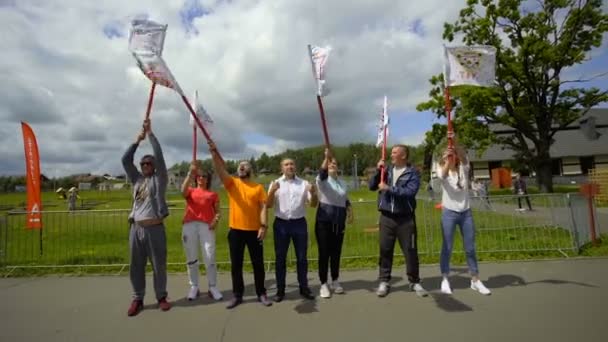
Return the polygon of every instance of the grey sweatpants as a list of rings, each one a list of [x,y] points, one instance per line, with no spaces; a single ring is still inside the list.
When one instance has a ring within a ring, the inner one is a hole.
[[[159,300],[167,296],[167,292],[166,288],[167,282],[167,244],[164,224],[144,227],[132,224],[130,230],[129,240],[130,252],[130,278],[134,293],[132,299],[143,300],[145,293],[146,282],[145,277],[145,270],[148,258],[150,259],[153,271],[153,279],[156,299]]]

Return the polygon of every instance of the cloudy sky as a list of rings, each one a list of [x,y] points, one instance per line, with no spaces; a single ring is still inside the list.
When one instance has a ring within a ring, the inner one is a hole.
[[[203,103],[216,122],[213,135],[226,159],[278,153],[287,148],[322,144],[322,135],[306,44],[332,45],[327,78],[332,92],[324,101],[332,143],[370,142],[375,139],[374,124],[384,94],[388,95],[392,122],[390,143],[421,144],[425,132],[435,120],[432,114],[415,112],[416,104],[427,99],[429,77],[441,71],[441,36],[444,22],[455,20],[466,0],[428,0],[420,2],[393,0],[202,0],[91,1],[70,0],[0,0],[0,43],[3,53],[0,63],[0,174],[23,174],[25,169],[20,121],[27,121],[36,133],[40,150],[42,172],[51,177],[84,172],[121,174],[120,157],[141,127],[150,84],[137,67],[126,46],[130,22],[135,17],[147,17],[168,25],[163,57],[188,96],[198,90]],[[154,130],[162,145],[168,165],[191,158],[191,133],[188,123],[188,112],[176,93],[166,88],[157,88],[152,117]],[[608,52],[604,49],[595,52],[592,62],[571,72],[577,76],[606,71]],[[137,155],[150,152],[150,145],[144,142]],[[606,88],[606,78],[594,81],[594,85]]]

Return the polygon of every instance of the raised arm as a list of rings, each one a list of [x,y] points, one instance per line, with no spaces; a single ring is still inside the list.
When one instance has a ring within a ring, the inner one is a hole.
[[[231,177],[226,170],[225,163],[222,158],[217,149],[215,142],[208,142],[209,146],[209,150],[212,158],[212,162],[215,170],[223,184],[226,186],[227,183],[231,182],[232,178]]]
[[[159,185],[163,192],[165,191],[167,186],[168,180],[168,173],[164,158],[160,144],[151,129],[151,124],[149,119],[144,119],[144,130],[145,130],[149,140],[152,147],[155,160],[155,172],[158,179]]]
[[[378,186],[380,182],[382,169],[386,172],[385,168],[384,170],[385,162],[381,159],[377,164],[377,168],[375,174],[369,179],[368,184],[369,190],[374,191],[378,190]]]
[[[318,197],[317,188],[314,183],[309,183],[307,186],[307,191],[309,195],[308,198],[308,202],[310,206],[314,208],[317,207],[319,200],[318,202]]]
[[[135,153],[138,147],[140,142],[145,139],[146,133],[144,129],[137,135],[135,142],[130,145],[125,152],[122,158],[122,164],[125,171],[127,177],[133,185],[141,175],[137,169],[133,162]]]
[[[189,189],[195,175],[196,170],[196,166],[193,161],[190,166],[189,170],[182,184],[181,189],[182,196],[186,199],[189,193]]]
[[[279,180],[275,180],[270,184],[266,203],[266,207],[269,209],[274,207],[275,197],[276,193],[280,187],[280,185]]]
[[[445,179],[448,175],[450,167],[453,167],[454,162],[454,158],[449,158],[450,154],[447,150],[443,153],[442,158],[437,164],[436,173],[438,178]]]

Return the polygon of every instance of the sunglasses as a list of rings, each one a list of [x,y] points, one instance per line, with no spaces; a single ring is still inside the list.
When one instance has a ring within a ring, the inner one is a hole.
[[[200,178],[207,178],[207,176],[205,175],[198,175],[195,177]]]
[[[142,167],[147,165],[149,166],[153,166],[153,163],[148,161],[143,161],[145,162],[141,162],[140,165],[141,167],[142,165]]]

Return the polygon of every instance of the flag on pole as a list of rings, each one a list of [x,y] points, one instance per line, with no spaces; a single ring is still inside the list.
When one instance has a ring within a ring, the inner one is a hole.
[[[177,81],[164,61],[160,56],[153,54],[137,54],[133,54],[140,69],[144,74],[148,78],[153,82],[171,89],[173,89],[182,96],[185,96]]]
[[[472,46],[444,47],[444,78],[446,86],[450,87],[462,85],[483,86],[493,86],[495,79],[496,49],[492,46],[481,46]]]
[[[377,147],[381,147],[384,143],[385,136],[387,140],[388,140],[389,132],[389,120],[388,111],[387,98],[385,95],[384,99],[383,108],[380,117],[378,128],[377,142],[376,145]],[[386,135],[384,134],[385,128],[386,130]]]
[[[136,60],[138,66],[145,76],[155,83],[173,89],[184,97],[184,93],[161,56],[163,49],[165,36],[167,25],[162,25],[152,21],[146,20],[133,20],[129,36],[129,49]]]
[[[213,125],[214,121],[200,102],[199,103],[198,91],[196,91],[194,98],[194,108],[197,116],[205,128],[211,136],[211,126]],[[190,114],[190,125],[197,127],[196,121]]]
[[[317,96],[325,96],[329,94],[329,90],[326,85],[325,74],[325,69],[331,47],[329,46],[323,47],[308,45],[309,55],[311,60],[313,75],[317,84]]]
[[[129,36],[129,50],[133,53],[139,54],[140,53],[146,54],[150,53],[162,56],[167,25],[163,25],[150,20],[133,20]]]
[[[30,229],[42,229],[42,219],[41,214],[42,206],[40,189],[41,185],[40,166],[38,146],[34,132],[28,124],[21,121],[24,144],[26,171],[27,206],[26,227]]]

